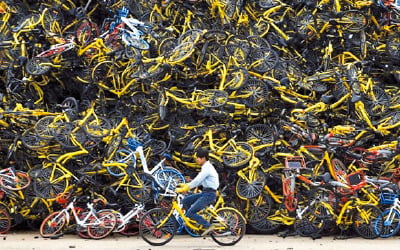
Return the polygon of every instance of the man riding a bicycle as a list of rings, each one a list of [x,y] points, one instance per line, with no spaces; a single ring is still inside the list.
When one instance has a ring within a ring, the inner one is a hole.
[[[208,150],[201,148],[196,151],[196,162],[201,166],[201,170],[195,178],[189,183],[181,184],[175,191],[178,193],[186,192],[195,187],[202,186],[203,188],[201,193],[192,194],[188,196],[183,199],[183,209],[186,210],[186,216],[195,221],[203,226],[205,230],[202,234],[203,237],[214,230],[216,225],[211,224],[207,221],[201,216],[197,214],[197,213],[211,204],[216,201],[216,192],[219,186],[219,179],[218,174],[214,167],[209,160]]]

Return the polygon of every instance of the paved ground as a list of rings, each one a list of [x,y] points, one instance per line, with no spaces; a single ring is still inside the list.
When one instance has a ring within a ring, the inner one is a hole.
[[[332,236],[314,240],[310,238],[298,237],[290,237],[282,238],[275,235],[247,235],[236,245],[232,247],[223,247],[218,245],[210,238],[195,238],[185,235],[179,235],[166,245],[159,247],[150,246],[139,237],[127,237],[120,235],[109,236],[108,238],[100,240],[88,240],[82,239],[75,235],[66,235],[58,239],[42,239],[37,232],[11,232],[6,235],[0,235],[0,250],[10,250],[19,249],[28,250],[36,250],[81,249],[100,250],[104,249],[111,250],[115,249],[122,250],[128,249],[135,250],[151,250],[155,249],[192,250],[236,249],[245,250],[298,250],[302,249],[335,250],[364,250],[371,249],[378,250],[383,249],[385,250],[398,249],[400,244],[398,236],[386,239],[381,239],[367,240],[360,238],[354,238],[343,240],[335,240]]]

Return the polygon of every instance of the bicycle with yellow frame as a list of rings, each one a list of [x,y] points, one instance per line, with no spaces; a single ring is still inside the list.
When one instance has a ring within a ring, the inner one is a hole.
[[[210,157],[220,163],[221,163],[230,168],[239,168],[243,166],[252,159],[253,149],[251,145],[243,141],[235,141],[239,130],[233,131],[234,135],[230,138],[226,138],[226,135],[222,135],[222,138],[218,138],[214,135],[217,132],[223,133],[224,126],[215,128],[210,127],[201,135],[196,135],[189,139],[188,141],[177,154],[173,156],[173,160],[177,159],[176,161],[190,167],[199,168],[198,164],[190,162],[186,159],[193,159],[193,153],[196,148],[203,147],[209,148],[210,153]]]
[[[172,201],[171,208],[154,208],[145,213],[140,220],[139,231],[142,238],[151,245],[158,246],[164,245],[172,240],[172,239],[177,232],[177,224],[176,217],[182,220],[186,227],[193,231],[198,232],[204,231],[203,226],[199,225],[194,221],[186,217],[185,213],[182,209],[182,204],[183,194],[177,194]],[[211,222],[218,225],[210,234],[212,239],[218,244],[224,246],[229,246],[234,245],[240,241],[244,235],[246,230],[246,221],[240,212],[234,208],[228,207],[214,208],[214,206],[209,206],[205,208],[204,213]]]

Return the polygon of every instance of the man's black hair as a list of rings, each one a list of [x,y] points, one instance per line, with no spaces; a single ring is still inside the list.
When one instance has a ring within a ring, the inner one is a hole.
[[[206,158],[206,160],[209,160],[209,153],[207,149],[203,148],[200,148],[196,150],[196,157],[201,158]]]

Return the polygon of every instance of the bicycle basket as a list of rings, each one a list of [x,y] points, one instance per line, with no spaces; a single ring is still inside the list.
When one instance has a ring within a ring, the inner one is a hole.
[[[142,143],[138,141],[133,138],[129,138],[127,141],[127,145],[130,149],[134,151],[140,146],[142,146]]]
[[[352,173],[348,175],[346,177],[348,185],[350,186],[352,190],[356,190],[360,188],[366,184],[365,176],[363,172],[359,171]]]
[[[306,167],[305,164],[304,157],[298,156],[294,156],[292,157],[286,157],[285,162],[285,169],[288,170],[295,170],[300,171],[300,169],[304,169]]]
[[[396,193],[382,192],[380,195],[380,204],[385,205],[391,205],[393,204],[395,200],[398,196]]]

